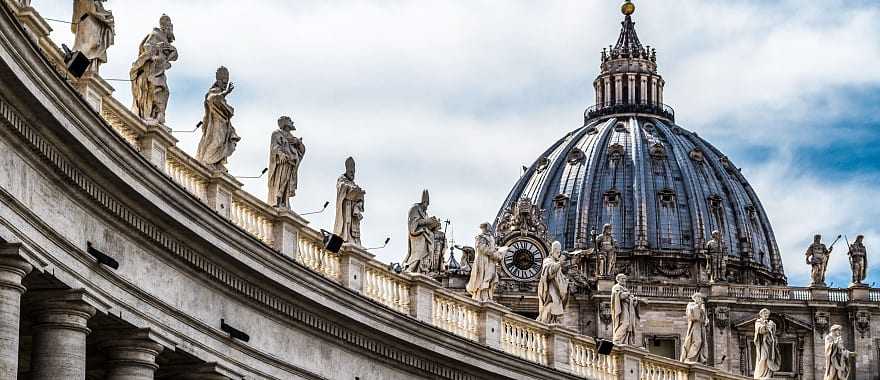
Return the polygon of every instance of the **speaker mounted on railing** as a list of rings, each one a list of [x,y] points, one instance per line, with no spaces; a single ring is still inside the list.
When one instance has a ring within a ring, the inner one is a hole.
[[[341,247],[344,242],[343,238],[338,235],[322,229],[321,233],[323,237],[322,241],[325,249],[333,253],[339,253]]]

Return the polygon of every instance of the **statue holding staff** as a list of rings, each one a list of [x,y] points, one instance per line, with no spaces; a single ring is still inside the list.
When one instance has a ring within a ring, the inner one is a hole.
[[[852,282],[851,287],[858,286],[864,286],[864,282],[867,272],[867,256],[866,249],[863,242],[864,235],[858,235],[855,241],[849,247],[848,255],[852,271]]]
[[[422,194],[422,200],[411,207],[408,214],[408,232],[409,236],[408,247],[408,252],[403,265],[407,272],[422,273],[429,273],[430,269],[429,260],[434,251],[435,240],[434,233],[439,230],[441,223],[436,217],[428,216],[427,211],[429,203],[429,195],[428,190],[424,190]]]
[[[833,245],[841,238],[840,234],[835,241],[828,247],[821,243],[821,235],[817,233],[814,237],[814,241],[808,248],[805,254],[807,264],[811,266],[811,287],[825,287],[825,274],[827,267],[828,260],[833,249]]]
[[[361,245],[361,238],[360,223],[363,217],[364,207],[364,199],[365,191],[354,182],[355,176],[355,162],[352,157],[348,157],[345,162],[345,172],[337,181],[336,214],[334,233],[342,238],[346,241],[357,245]]]
[[[301,138],[296,137],[291,133],[296,129],[293,120],[288,116],[281,116],[278,120],[278,129],[272,133],[270,144],[268,190],[268,203],[277,207],[290,208],[289,199],[295,195],[298,184],[298,169],[305,152],[305,147]]]

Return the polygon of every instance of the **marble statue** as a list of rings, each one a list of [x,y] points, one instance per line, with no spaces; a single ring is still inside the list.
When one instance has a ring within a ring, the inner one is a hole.
[[[867,272],[867,256],[866,249],[863,243],[864,235],[858,235],[855,241],[849,247],[848,255],[852,271],[852,282],[851,286],[864,286],[863,280],[865,280]]]
[[[778,347],[776,335],[776,324],[769,319],[770,311],[765,308],[759,311],[758,317],[755,322],[755,333],[754,337],[755,353],[755,362],[753,376],[754,379],[768,380],[772,378],[773,374],[779,370],[781,362],[781,355]]]
[[[498,283],[499,279],[497,271],[497,266],[502,261],[503,254],[510,248],[506,246],[500,247],[496,247],[495,238],[491,230],[491,226],[487,221],[479,225],[481,232],[475,239],[475,255],[473,263],[470,269],[470,276],[466,288],[467,292],[471,295],[474,300],[481,302],[489,302],[493,301],[495,289]],[[467,258],[463,256],[462,261],[462,268],[467,264]]]
[[[364,199],[365,191],[355,183],[355,162],[352,157],[348,157],[345,162],[345,173],[338,178],[337,183],[336,212],[334,231],[335,234],[341,237],[346,241],[354,244],[361,245],[361,238],[360,223],[363,217],[364,207]]]
[[[811,275],[811,282],[810,286],[825,286],[825,273],[829,257],[833,247],[830,249],[821,243],[821,235],[817,234],[814,237],[814,242],[810,245],[805,254],[807,264],[812,266]]]
[[[276,207],[289,208],[289,199],[295,196],[298,183],[298,170],[305,152],[305,147],[301,139],[294,136],[291,131],[296,130],[294,121],[288,116],[281,116],[277,121],[278,129],[272,133],[270,141],[268,192],[268,203]],[[352,179],[354,174],[352,161]],[[337,214],[339,205],[337,202]]]
[[[825,337],[825,369],[824,380],[848,380],[850,373],[853,368],[853,359],[857,354],[850,351],[845,348],[841,334],[841,325],[835,324],[830,328],[829,332]]]
[[[111,11],[105,9],[103,5],[104,0],[74,0],[71,29],[75,33],[74,50],[80,52],[91,61],[90,70],[97,72],[99,65],[107,62],[107,49],[114,43],[115,31],[114,18]]]
[[[159,28],[154,28],[142,41],[139,46],[139,55],[130,70],[130,78],[132,82],[132,92],[133,100],[132,111],[146,121],[161,124],[165,124],[165,113],[170,94],[165,73],[171,66],[171,62],[178,59],[178,51],[172,44],[175,39],[173,32],[173,25],[169,16],[163,14],[159,21]]]
[[[616,242],[613,236],[613,228],[611,224],[605,224],[603,227],[602,234],[597,237],[595,242],[597,253],[597,265],[599,269],[597,274],[600,276],[609,276],[613,273],[616,262]]]
[[[641,301],[626,288],[627,275],[619,273],[616,277],[616,283],[611,290],[612,333],[613,343],[617,345],[636,345],[636,331],[639,318],[639,304]]]
[[[408,214],[408,254],[404,261],[404,267],[407,272],[416,273],[428,273],[430,270],[429,266],[430,257],[434,251],[434,232],[438,230],[441,222],[436,217],[428,216],[427,211],[429,203],[429,193],[425,189],[422,194],[422,200],[411,207]]]
[[[683,343],[680,361],[687,363],[697,363],[706,364],[708,356],[708,346],[707,333],[709,320],[702,294],[698,292],[692,295],[692,302],[689,302],[686,308],[687,326],[687,331]]]
[[[231,123],[231,119],[234,113],[234,108],[227,103],[226,96],[234,90],[234,84],[230,82],[228,69],[221,66],[216,72],[216,80],[205,96],[204,105],[204,114],[202,122],[202,136],[198,146],[196,158],[210,168],[215,170],[226,171],[225,164],[228,157],[234,152],[237,143],[240,139]]]
[[[727,255],[724,251],[724,247],[721,233],[717,230],[713,230],[711,236],[712,238],[707,242],[705,246],[707,253],[707,264],[710,282],[718,282],[726,280]]]
[[[562,250],[561,243],[555,240],[551,245],[550,254],[543,260],[538,285],[538,303],[539,313],[537,320],[545,323],[552,324],[561,323],[563,318],[569,294],[569,281],[562,269],[563,265]]]

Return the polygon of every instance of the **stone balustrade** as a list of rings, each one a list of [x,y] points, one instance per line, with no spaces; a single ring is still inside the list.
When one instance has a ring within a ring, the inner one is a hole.
[[[242,199],[236,197],[232,200],[228,218],[236,225],[268,244],[272,242],[272,225],[271,216],[255,207]]]
[[[850,295],[848,289],[828,289],[828,300],[834,302],[839,302],[844,303],[850,301]]]
[[[602,355],[598,353],[595,343],[591,340],[572,339],[570,342],[569,353],[569,363],[572,373],[589,379],[604,380],[617,379],[618,370],[618,360],[619,355],[615,354],[609,355]]]
[[[206,194],[207,176],[196,169],[183,158],[182,153],[175,149],[169,149],[166,153],[165,170],[166,174],[170,176],[173,180],[199,199],[205,202]]]
[[[700,292],[700,287],[696,286],[668,285],[635,284],[630,287],[634,295],[645,297],[683,298],[685,297],[689,298],[696,292]]]
[[[880,302],[880,289],[870,289],[868,295],[869,293],[869,301],[874,302]]]
[[[401,276],[393,273],[385,268],[380,267],[376,265],[368,265],[364,272],[364,277],[363,292],[367,297],[393,309],[405,314],[410,314],[410,306],[409,283]]]
[[[432,321],[433,325],[440,328],[471,340],[477,341],[479,338],[479,308],[473,301],[469,302],[453,295],[436,292],[433,298],[433,306]]]
[[[548,362],[548,335],[543,325],[534,321],[523,318],[512,313],[504,316],[502,326],[501,347],[503,351],[513,355],[545,366]]]
[[[329,278],[337,281],[339,280],[341,264],[339,255],[331,253],[324,248],[321,240],[306,236],[303,234],[299,236],[297,243],[297,251],[296,260],[305,266]]]
[[[688,368],[680,363],[672,361],[662,361],[654,359],[643,358],[640,365],[640,380],[688,380]]]
[[[806,301],[812,299],[812,294],[809,288],[800,288],[773,286],[741,285],[729,285],[730,296],[737,298],[744,299],[775,300],[791,300]]]
[[[104,101],[104,105],[101,111],[101,115],[116,132],[131,145],[140,151],[140,147],[138,141],[143,132],[135,128],[136,123],[131,123],[126,121],[122,113],[114,107],[107,105],[108,101]]]

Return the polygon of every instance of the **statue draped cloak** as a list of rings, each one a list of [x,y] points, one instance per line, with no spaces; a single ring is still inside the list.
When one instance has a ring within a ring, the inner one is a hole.
[[[476,238],[475,256],[466,290],[476,300],[483,301],[479,299],[479,291],[488,289],[490,298],[499,280],[497,272],[497,263],[501,261],[502,257],[496,246],[494,239],[490,234],[480,234]],[[463,263],[468,262],[463,256]]]
[[[336,215],[334,230],[334,234],[342,237],[345,241],[361,245],[360,222],[364,209],[364,195],[362,191],[354,182],[344,175],[337,180]]]
[[[285,204],[287,199],[294,196],[297,188],[298,176],[297,178],[298,167],[305,153],[305,147],[299,139],[292,135],[289,131],[278,129],[272,133],[270,143],[269,164],[268,171],[269,175],[268,182],[268,203],[274,206],[280,197]]]
[[[549,323],[559,323],[564,315],[565,306],[568,300],[568,280],[562,270],[562,264],[560,259],[556,258],[551,255],[543,260],[538,287],[538,292],[539,310],[538,321]]]
[[[234,151],[237,143],[240,139],[231,123],[231,118],[234,113],[234,108],[227,103],[222,89],[217,86],[212,86],[205,97],[204,105],[205,113],[202,128],[203,135],[197,148],[197,159],[204,163],[211,165],[225,164],[226,160]]]
[[[408,215],[408,230],[409,234],[408,245],[408,253],[404,263],[406,270],[410,272],[427,272],[426,260],[434,251],[434,236],[433,232],[428,225],[429,218],[427,214],[427,210],[421,204],[417,203],[410,208]]]
[[[638,304],[634,302],[631,293],[624,287],[619,284],[615,284],[612,288],[611,304],[612,316],[612,339],[615,344],[620,344],[635,345],[636,326],[639,318]]]
[[[848,380],[851,368],[850,351],[846,350],[839,338],[835,339],[830,332],[825,338],[825,369],[824,380]]]
[[[168,42],[167,34],[159,28],[155,29],[143,39],[139,46],[139,54],[130,71],[130,78],[132,82],[132,89],[133,101],[132,110],[143,119],[152,119],[164,124],[164,115],[169,96],[165,71],[171,67],[170,62],[178,60],[178,51]]]
[[[683,345],[680,361],[688,363],[706,363],[707,359],[707,329],[705,324],[707,316],[705,306],[692,301],[686,308],[686,314],[688,323],[687,330]]]
[[[111,12],[105,10],[99,2],[92,0],[75,0],[74,5],[71,28],[75,36],[74,50],[79,51],[84,54],[87,58],[103,63],[107,63],[107,56],[106,51],[114,42],[114,18]]]
[[[773,373],[779,371],[781,363],[781,356],[775,334],[775,323],[771,320],[763,321],[759,318],[755,323],[755,330],[754,341],[756,358],[753,376],[754,379],[770,379],[773,375]]]

